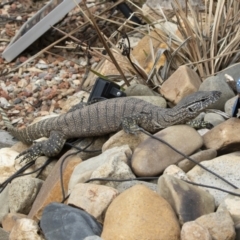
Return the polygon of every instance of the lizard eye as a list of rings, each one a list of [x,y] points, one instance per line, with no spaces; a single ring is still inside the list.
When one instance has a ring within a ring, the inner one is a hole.
[[[189,112],[194,112],[194,110],[190,107],[188,108]]]

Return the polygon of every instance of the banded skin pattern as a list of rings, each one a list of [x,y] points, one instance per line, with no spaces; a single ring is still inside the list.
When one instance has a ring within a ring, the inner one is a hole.
[[[203,110],[220,98],[221,93],[217,91],[210,91],[208,92],[200,91],[186,97],[173,108],[164,109],[142,100],[131,97],[116,98],[103,101],[70,111],[57,117],[49,118],[36,123],[29,126],[24,129],[18,129],[12,126],[3,109],[0,109],[0,113],[9,132],[16,138],[26,144],[31,144],[35,140],[42,137],[47,137],[48,140],[35,143],[28,149],[17,156],[28,162],[34,160],[39,156],[43,155],[51,157],[57,155],[63,147],[67,139],[74,138],[96,136],[101,136],[124,129],[128,133],[135,133],[140,127],[151,133],[169,126],[186,122],[195,117]]]

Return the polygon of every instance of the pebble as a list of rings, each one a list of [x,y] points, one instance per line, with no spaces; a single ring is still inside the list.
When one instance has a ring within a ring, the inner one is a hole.
[[[33,219],[39,219],[48,239],[62,239],[51,235],[62,233],[63,239],[70,239],[75,234],[76,239],[93,240],[121,239],[180,239],[180,225],[182,225],[181,240],[222,240],[235,238],[235,229],[240,236],[240,227],[239,198],[216,190],[202,188],[185,183],[181,179],[220,187],[235,192],[239,192],[202,170],[194,164],[174,153],[158,142],[150,142],[143,133],[132,136],[121,131],[113,135],[106,143],[107,136],[94,141],[88,152],[81,152],[66,161],[63,170],[64,191],[71,194],[67,204],[73,204],[76,208],[57,203],[45,206],[50,203],[62,201],[59,170],[62,159],[54,158],[50,165],[39,175],[37,181],[32,175],[12,181],[0,195],[0,222],[4,229],[0,228],[0,239],[44,239],[37,224]],[[44,53],[39,61],[33,60],[17,71],[10,73],[0,81],[0,106],[7,108],[14,126],[27,126],[35,117],[68,111],[75,102],[83,97],[87,100],[89,93],[81,91],[75,93],[81,84],[85,69],[75,63],[87,64],[85,58],[74,58],[70,61]],[[166,128],[158,134],[166,134],[163,139],[169,139],[170,143],[202,164],[219,173],[233,183],[239,188],[239,152],[233,152],[239,149],[239,119],[226,120],[217,114],[207,113],[204,118],[216,127],[201,136],[196,131],[184,128],[180,131],[181,126],[173,126],[170,134]],[[228,74],[235,79],[240,78],[238,63],[209,78],[202,83],[194,71],[185,66],[181,67],[161,85],[162,89],[155,88],[154,91],[145,84],[136,84],[136,79],[131,80],[131,86],[126,89],[127,95],[138,97],[164,108],[168,106],[166,101],[158,92],[162,93],[171,102],[176,103],[186,95],[197,90],[219,90],[223,93],[220,101],[210,107],[222,110],[231,115],[233,104],[236,98],[233,92],[226,83],[224,74]],[[27,146],[17,144],[0,152],[1,183],[22,166],[13,158]],[[148,74],[152,66],[152,57],[146,58],[149,46],[149,36],[147,36],[133,49],[133,55]],[[101,181],[90,183],[83,183],[93,177],[109,177],[121,180],[127,178],[134,179],[136,174],[140,176],[158,176],[163,173],[159,180],[143,181],[112,182]],[[116,74],[116,67],[112,64],[106,64],[101,73],[105,75]],[[151,41],[155,49],[165,49],[164,45],[153,39],[158,37],[157,33],[149,32],[154,37]],[[90,77],[83,84],[83,89],[90,90],[97,77]],[[32,171],[41,166],[47,159],[46,156],[36,159],[35,166],[27,171]],[[15,62],[8,64],[11,68],[31,58],[20,55]],[[157,65],[160,74],[166,61],[164,54]],[[91,142],[89,138],[76,145],[82,148]],[[91,58],[92,68],[97,68],[98,57]],[[29,219],[24,215],[9,212],[29,212],[30,207]],[[10,7],[15,10],[23,4],[13,3]],[[2,135],[2,144],[6,144],[7,136]],[[5,28],[12,29],[12,23],[7,23]],[[71,220],[76,217],[81,218],[72,224]],[[126,57],[121,55],[120,62],[124,62]],[[49,211],[49,206],[53,206],[54,213]],[[7,43],[2,43],[1,50],[5,48]],[[64,216],[74,216],[65,221]],[[0,63],[4,65],[4,60],[0,56]],[[123,67],[129,69],[129,61]],[[214,213],[214,204],[219,208]],[[64,48],[61,54],[66,55]],[[10,236],[5,230],[11,231]],[[176,30],[176,25],[170,24]],[[4,31],[0,33],[5,37]],[[69,15],[74,16],[73,11]],[[169,22],[165,26],[170,27]],[[57,230],[53,234],[52,229]]]

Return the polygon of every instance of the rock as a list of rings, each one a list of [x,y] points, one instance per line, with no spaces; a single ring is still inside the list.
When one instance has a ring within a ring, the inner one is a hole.
[[[158,106],[162,108],[166,108],[167,107],[167,103],[165,99],[163,97],[159,96],[134,96],[134,98],[137,98],[143,100],[152,104]],[[158,94],[156,93],[154,92],[154,94]]]
[[[5,231],[1,228],[0,229],[0,240],[9,240],[9,233]]]
[[[146,177],[149,176],[154,176],[158,175],[163,172],[165,168],[172,164],[174,164],[183,159],[184,158],[166,145],[150,137],[137,146],[132,157],[132,164],[133,172],[138,176]],[[201,136],[197,132],[197,131],[190,127],[185,125],[177,125],[168,127],[154,135],[164,140],[180,151],[187,155],[191,154],[197,150],[202,146],[202,140]]]
[[[59,105],[63,112],[67,112],[74,106],[80,103],[82,100],[83,98],[86,102],[86,99],[88,99],[90,94],[88,92],[84,91],[80,91],[71,96],[68,96],[66,100],[63,100],[59,102]]]
[[[216,157],[217,155],[217,151],[214,149],[210,149],[206,150],[200,151],[190,156],[193,159],[199,163],[206,160],[210,160]],[[180,168],[185,172],[187,172],[193,168],[196,164],[193,162],[187,159],[184,159],[178,163],[178,167]]]
[[[134,84],[130,86],[127,88],[126,88],[125,92],[127,96],[159,96],[161,98],[157,93],[151,90],[148,86],[141,84],[137,83],[139,84]]]
[[[97,156],[102,152],[100,151],[95,151],[102,149],[103,146],[108,139],[110,137],[106,136],[103,136],[99,137],[95,137],[85,138],[76,144],[75,145],[75,146],[80,148],[83,149],[90,144],[92,144],[88,147],[87,151],[82,151],[76,154],[83,160],[83,161],[93,157]]]
[[[15,178],[11,183],[9,187],[9,193],[8,195],[10,212],[14,213],[16,212],[26,214],[28,214],[31,208],[32,204],[36,197],[43,183],[43,181],[39,179],[35,178]]]
[[[129,146],[132,151],[136,148],[139,143],[148,138],[148,136],[140,131],[137,135],[133,134],[128,134],[123,131],[125,130],[121,130],[109,138],[108,141],[105,142],[102,148],[102,152],[106,152],[105,151],[114,147],[120,147],[125,144]]]
[[[190,180],[187,176],[185,172],[181,171],[183,170],[181,169],[175,165],[171,165],[165,169],[163,173],[163,175],[168,175],[172,176],[181,180],[185,180],[190,181]]]
[[[156,240],[160,239],[175,240],[179,240],[180,232],[179,224],[171,207],[167,202],[167,201],[143,185],[135,185],[118,196],[110,205],[106,212],[103,231],[101,237],[105,240],[113,239],[117,240],[124,239],[152,239]]]
[[[203,136],[204,146],[208,149],[213,149],[217,150],[220,154],[231,152],[240,150],[239,149],[240,139],[240,130],[239,126],[240,122],[240,119],[235,118],[231,118],[226,121],[220,124],[212,129]]]
[[[228,85],[225,80],[216,76],[211,76],[204,80],[199,89],[199,91],[210,91],[214,90],[222,92],[220,99],[216,102],[207,108],[213,109],[224,110],[224,106],[226,101],[233,97],[235,95],[233,91]]]
[[[160,93],[168,100],[173,103],[176,104],[185,97],[190,94],[195,92],[199,89],[201,82],[201,80],[194,70],[184,65],[178,68],[162,85],[160,89]]]
[[[132,173],[132,172],[130,168],[122,159],[117,158],[113,158],[108,161],[104,163],[95,170],[92,173],[90,179],[99,178],[109,178],[122,180],[123,179],[132,179],[137,177]],[[92,183],[98,184],[100,185],[104,185],[115,188],[119,185],[119,182],[115,181],[93,181]]]
[[[179,219],[180,224],[184,224],[185,222],[192,221],[201,216],[209,213],[214,212],[215,207],[214,198],[207,192],[197,187],[187,183],[172,176],[167,175],[163,175],[158,179],[158,184],[157,193],[167,200],[175,211]]]
[[[29,145],[27,145],[19,141],[10,148],[18,153],[20,153],[29,148]]]
[[[209,161],[204,161],[200,163],[208,169],[216,173],[228,181],[236,186],[239,186],[239,182],[240,162],[240,150],[239,152],[235,152],[221,156]],[[186,174],[193,182],[201,184],[214,186],[220,188],[231,191],[233,191],[233,187],[221,180],[214,175],[210,173],[198,166],[196,166]],[[217,207],[221,203],[223,198],[228,194],[215,189],[207,188],[205,189],[210,192],[209,193],[214,196]]]
[[[12,135],[11,135],[6,131],[0,130],[0,148],[10,147],[16,143],[17,141],[18,143],[18,140],[14,140]]]
[[[65,156],[66,156],[71,153],[75,152],[75,150],[71,150],[67,152],[59,159],[59,160],[48,177],[45,181],[42,187],[33,204],[30,212],[29,213],[28,217],[37,220],[41,218],[41,216],[43,208],[51,202],[55,201],[56,202],[61,202],[63,198],[61,187],[60,176],[60,166],[62,161],[65,160],[63,164],[62,169],[63,174],[62,175],[63,183],[63,187],[65,191],[65,195],[67,195],[67,188],[71,174],[72,174],[73,170],[77,164],[79,164],[82,160],[78,157],[74,155],[68,157],[65,159]]]
[[[232,220],[230,215],[226,210],[224,211],[219,211],[202,216],[199,218],[194,221],[203,227],[207,228],[213,240],[235,240],[235,232],[233,220]]]
[[[7,185],[5,189],[0,193],[0,223],[2,223],[3,218],[7,213],[8,215],[9,209],[9,202],[8,195],[9,189],[9,185]]]
[[[236,234],[236,240],[239,240],[240,238],[240,224],[238,224],[235,226]]]
[[[40,229],[38,225],[34,220],[26,218],[22,218],[17,220],[16,223],[13,227],[9,237],[9,240],[34,240],[44,240],[44,237],[38,234],[39,231],[40,233]]]
[[[218,211],[224,209],[226,209],[230,214],[233,220],[235,225],[240,224],[240,200],[239,196],[235,196],[230,194],[228,194],[222,201],[219,206],[218,209]],[[240,194],[240,190],[238,189],[236,190],[232,191]]]
[[[83,239],[85,240],[103,240],[103,239],[96,235],[92,236],[90,236]]]
[[[94,235],[100,235],[102,231],[102,225],[96,221],[97,220],[86,212],[80,209],[71,207],[63,204],[57,203],[52,203],[45,207],[40,223],[40,225],[47,240],[48,239],[56,239],[60,240],[73,239],[83,239],[86,237]]]
[[[14,174],[16,170],[15,167],[15,159],[18,154],[18,153],[10,148],[1,148],[0,151],[0,182],[3,182],[13,174]]]
[[[159,48],[163,49],[167,49],[167,45],[165,43],[161,43],[161,41],[159,41],[159,35],[161,35],[161,31],[160,30],[155,28],[154,31],[151,31],[143,37],[141,39],[131,52],[134,58],[140,66],[144,69],[146,73],[150,73],[151,70],[154,64],[152,54],[153,49],[156,52]],[[166,62],[166,57],[163,53],[156,65],[156,68],[160,68],[160,66],[164,66]]]
[[[187,222],[182,226],[181,233],[181,240],[212,240],[212,238],[207,228],[204,227],[200,225],[194,221],[190,221],[192,222]]]
[[[87,183],[79,183],[74,186],[74,187],[72,191],[68,200],[68,204],[76,206],[82,209],[87,212],[93,216],[100,222],[102,222],[104,218],[105,211],[114,198],[118,195],[118,191],[116,189],[105,186]]]
[[[219,77],[219,78],[224,80],[225,81],[226,81],[225,74],[227,74],[231,76],[235,81],[239,79],[240,77],[239,69],[240,65],[239,63],[235,63],[237,64],[234,64],[226,68],[216,75]]]
[[[141,184],[147,187],[153,191],[156,192],[157,190],[157,184],[149,182],[134,180],[132,181],[128,181],[120,183],[116,188],[117,189],[119,193],[121,193],[130,188],[136,185],[141,185]]]
[[[216,113],[207,113],[204,118],[204,122],[205,121],[210,123],[214,126],[220,125],[219,124],[224,122],[225,120],[222,116]]]
[[[42,180],[46,180],[46,179],[52,171],[54,167],[57,162],[57,160],[55,160],[51,159],[51,160],[44,168],[40,173],[38,177],[38,178]],[[46,162],[47,161],[49,160],[49,157],[43,156],[41,156],[37,158],[35,162],[34,167],[35,170],[38,169],[43,166]]]
[[[236,101],[238,98],[238,96],[234,96],[234,97],[226,101],[224,108],[225,113],[226,113],[230,116],[232,116],[233,110],[234,105]]]
[[[100,166],[111,159],[113,159],[118,158],[127,163],[130,158],[131,158],[132,152],[130,148],[126,145],[124,145],[120,147],[115,147],[110,149],[95,157],[89,159],[76,166],[71,176],[68,187],[68,193],[70,193],[75,185],[78,183],[82,183],[90,179],[92,172],[98,168]]]
[[[10,232],[11,232],[12,229],[18,219],[26,218],[26,215],[25,214],[13,213],[9,213],[5,215],[2,222],[2,226],[5,231]]]

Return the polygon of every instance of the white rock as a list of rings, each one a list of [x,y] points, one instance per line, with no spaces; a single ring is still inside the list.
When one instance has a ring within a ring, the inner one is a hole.
[[[109,178],[122,180],[123,179],[132,179],[137,177],[132,173],[132,172],[130,168],[122,159],[115,157],[104,163],[100,166],[94,171],[93,172],[90,178],[90,179],[95,178]],[[114,181],[94,181],[93,183],[97,184],[104,185],[115,188],[120,184],[120,182]]]
[[[169,165],[171,166],[167,167],[163,173],[164,174],[170,175],[177,178],[182,180],[186,180],[190,181],[190,180],[187,176],[185,172],[180,168],[175,165]]]
[[[181,240],[212,240],[212,238],[207,228],[204,227],[200,225],[194,221],[189,221],[191,222],[187,222],[182,226],[181,233]]]
[[[218,211],[222,209],[226,208],[230,214],[235,224],[236,225],[240,223],[240,198],[239,196],[235,196],[230,194],[228,194],[222,201],[218,208]],[[239,189],[234,191],[235,192],[239,194],[240,194],[240,190]]]
[[[234,152],[229,154],[223,155],[212,160],[205,161],[201,162],[202,165],[224,178],[236,186],[240,186],[239,171],[240,173],[240,151]],[[186,174],[193,182],[217,187],[222,188],[226,190],[233,191],[233,187],[218,178],[217,177],[198,166],[196,166]],[[221,203],[223,199],[227,194],[221,191],[209,188],[204,188],[208,191],[214,196],[216,203],[216,207]]]
[[[43,240],[45,239],[41,236],[37,234],[40,230],[38,225],[34,220],[26,218],[21,218],[23,219],[18,219],[11,232],[9,238],[9,240]]]
[[[110,187],[99,185],[88,183],[79,183],[74,186],[69,198],[68,203],[69,204],[80,207],[81,208],[96,218],[97,218],[98,221],[103,222],[104,216],[105,211],[114,198],[118,195],[118,191],[115,189]]]
[[[15,161],[16,157],[19,153],[15,151],[10,148],[3,148],[1,149],[0,150],[0,181],[1,183],[4,181],[14,173],[15,173],[16,170],[14,164],[15,166]]]
[[[82,162],[76,166],[70,178],[68,188],[68,192],[70,193],[75,185],[78,183],[82,183],[89,179],[93,171],[99,167],[99,166],[113,158],[118,158],[127,163],[130,158],[131,158],[132,154],[132,152],[128,145],[124,145],[120,147],[115,147],[106,151],[98,156],[94,157]]]

